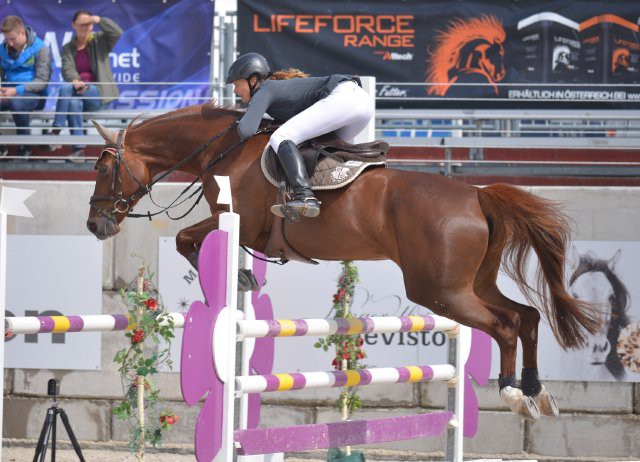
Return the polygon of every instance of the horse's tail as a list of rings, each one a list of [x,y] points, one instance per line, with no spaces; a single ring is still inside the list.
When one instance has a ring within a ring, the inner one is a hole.
[[[490,232],[488,255],[502,260],[505,272],[516,281],[521,291],[532,305],[539,306],[546,317],[559,344],[564,348],[577,348],[585,346],[587,341],[587,333],[595,334],[600,326],[598,311],[590,303],[573,298],[567,292],[564,285],[564,274],[567,243],[569,239],[570,229],[568,218],[561,212],[559,204],[539,197],[507,184],[496,184],[478,190],[478,195],[481,206],[489,224]],[[528,256],[532,247],[537,255],[539,263],[535,284],[528,284],[526,277]]]

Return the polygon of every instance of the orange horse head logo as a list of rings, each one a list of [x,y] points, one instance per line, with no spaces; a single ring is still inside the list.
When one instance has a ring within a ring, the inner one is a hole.
[[[435,84],[429,87],[428,94],[444,96],[452,85],[463,76],[472,76],[476,82],[478,77],[492,85],[497,96],[499,87],[495,84],[505,77],[504,61],[504,50],[503,46],[506,36],[502,23],[495,17],[490,15],[484,15],[478,18],[457,19],[450,22],[446,30],[440,31],[436,37],[435,47],[428,59],[429,71],[426,81]]]
[[[629,67],[630,63],[630,51],[625,48],[618,48],[614,50],[612,58],[612,72],[615,73],[627,71]]]

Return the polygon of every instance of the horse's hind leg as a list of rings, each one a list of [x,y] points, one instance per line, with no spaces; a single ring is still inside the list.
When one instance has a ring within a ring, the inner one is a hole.
[[[502,294],[497,287],[496,282],[499,265],[494,262],[490,264],[486,259],[477,274],[474,290],[480,298],[489,302],[488,308],[498,316],[507,309],[518,314],[520,318],[520,327],[518,333],[523,348],[523,367],[520,385],[523,394],[533,398],[541,413],[548,416],[559,416],[559,411],[555,399],[544,387],[539,380],[537,364],[538,329],[540,318],[540,314],[538,310],[530,306],[515,302]]]
[[[480,298],[473,292],[472,283],[475,270],[469,262],[461,263],[452,271],[418,265],[413,262],[406,262],[402,266],[408,299],[416,303],[429,308],[439,315],[444,316],[467,326],[481,330],[496,340],[500,349],[501,384],[505,390],[508,386],[513,395],[504,400],[514,412],[534,419],[540,416],[537,407],[531,398],[524,396],[520,390],[516,388],[515,373],[517,344],[520,321],[519,315],[513,311],[501,309]],[[450,265],[442,266],[452,270]],[[472,273],[468,274],[470,266]],[[454,279],[449,279],[450,274]]]
[[[470,290],[466,292],[460,293],[438,292],[436,300],[426,304],[436,313],[447,317],[467,326],[479,329],[486,333],[497,341],[500,351],[500,396],[513,412],[528,418],[537,419],[540,415],[537,404],[531,397],[525,396],[516,384],[515,368],[518,334],[520,326],[520,319],[517,313],[493,305],[481,299]],[[424,305],[426,301],[419,301],[408,293],[410,299]]]
[[[477,273],[486,256],[489,239],[488,224],[475,198],[466,201],[461,199],[455,202],[460,214],[455,219],[430,221],[417,219],[416,208],[398,207],[393,210],[394,223],[411,223],[412,232],[403,234],[401,239],[397,239],[397,262],[402,269],[407,297],[414,302],[462,324],[483,331],[496,340],[500,349],[500,369],[503,382],[512,378],[512,383],[504,383],[520,394],[508,403],[513,411],[535,418],[540,416],[532,399],[524,396],[515,386],[516,357],[520,319],[518,313],[508,310],[503,310],[478,297],[474,291],[474,285]],[[496,315],[493,311],[501,313]]]

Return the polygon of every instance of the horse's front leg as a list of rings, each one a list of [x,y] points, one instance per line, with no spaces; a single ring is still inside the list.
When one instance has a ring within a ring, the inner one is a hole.
[[[213,230],[218,229],[219,223],[219,213],[215,213],[214,215],[194,225],[179,231],[176,237],[176,247],[178,252],[187,259],[192,266],[197,270],[198,268],[198,255],[200,247],[205,237]]]
[[[222,212],[218,212],[211,217],[178,232],[176,239],[176,246],[179,253],[184,256],[195,269],[198,270],[198,258],[200,247],[206,236],[213,230],[218,229],[219,225],[219,214]],[[259,285],[251,270],[245,269],[240,269],[238,275],[238,290],[243,291],[248,291],[257,290]]]

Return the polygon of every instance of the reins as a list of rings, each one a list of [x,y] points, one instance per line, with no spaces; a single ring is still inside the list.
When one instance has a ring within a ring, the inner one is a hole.
[[[165,213],[170,220],[178,220],[185,217],[198,205],[204,194],[205,181],[194,191],[187,196],[183,198],[201,178],[195,178],[168,206],[161,206],[154,201],[151,195],[152,187],[172,173],[176,171],[199,155],[213,143],[223,137],[238,125],[237,120],[219,132],[169,169],[149,183],[145,185],[131,171],[124,158],[124,138],[125,130],[119,130],[116,143],[107,143],[103,149],[102,154],[107,153],[114,156],[115,160],[114,164],[111,191],[112,195],[93,195],[90,199],[90,206],[100,215],[115,223],[115,213],[127,213],[127,217],[138,218],[147,218],[151,220],[155,216]],[[251,138],[260,134],[268,133],[274,129],[264,128],[247,138],[235,143],[209,162],[201,173],[201,177],[204,178],[204,174],[233,151]],[[131,204],[148,194],[152,203],[162,209],[152,213],[148,210],[146,214],[132,213]],[[121,163],[129,175],[140,187],[126,199],[122,193],[122,172]],[[190,208],[183,214],[177,217],[172,217],[168,211],[179,206],[191,199],[198,194],[200,194]],[[94,204],[99,201],[113,201],[114,207],[111,212],[105,212]]]

